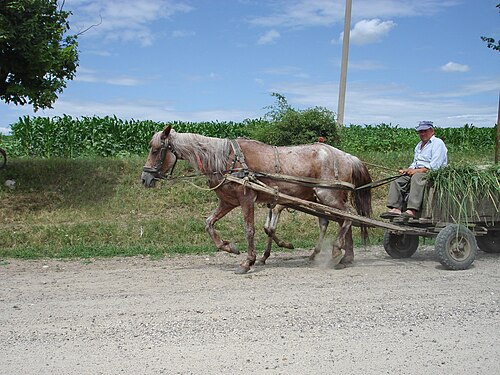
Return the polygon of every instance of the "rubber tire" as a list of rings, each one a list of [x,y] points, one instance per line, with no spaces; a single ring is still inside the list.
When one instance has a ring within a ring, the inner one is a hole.
[[[480,249],[481,250],[488,253],[500,253],[500,229],[495,231],[489,231],[486,235],[482,236],[476,237],[477,243]]]
[[[384,234],[383,242],[384,248],[388,255],[395,259],[409,258],[415,253],[418,247],[419,243],[419,237],[415,235],[399,235],[390,233],[387,229]]]
[[[454,224],[449,224],[438,233],[435,243],[435,249],[440,262],[445,268],[452,270],[465,270],[474,262],[478,249],[476,239],[473,233],[469,229],[462,225]]]

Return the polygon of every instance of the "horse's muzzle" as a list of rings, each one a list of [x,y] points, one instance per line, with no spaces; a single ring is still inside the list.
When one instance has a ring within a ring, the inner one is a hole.
[[[141,179],[143,186],[149,188],[154,187],[157,179],[156,176],[152,173],[143,171],[141,175]]]

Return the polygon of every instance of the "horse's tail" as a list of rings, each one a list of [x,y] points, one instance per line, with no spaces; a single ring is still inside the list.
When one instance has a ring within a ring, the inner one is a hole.
[[[370,187],[358,190],[354,190],[353,195],[354,206],[358,214],[366,217],[370,217],[372,212],[372,203],[371,205],[372,196]],[[372,178],[366,166],[358,159],[357,159],[352,168],[352,180],[355,187],[360,187],[372,182]],[[360,225],[362,241],[366,244],[368,241],[368,228],[364,225]]]

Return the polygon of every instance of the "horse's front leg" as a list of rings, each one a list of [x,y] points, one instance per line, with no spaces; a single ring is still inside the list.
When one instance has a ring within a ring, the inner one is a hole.
[[[239,266],[236,271],[237,274],[243,274],[249,271],[254,264],[256,260],[256,256],[254,238],[255,233],[254,220],[254,199],[245,199],[245,201],[241,203],[242,210],[244,222],[245,232],[245,236],[247,241],[248,247],[248,252],[247,259],[243,262]]]
[[[221,250],[236,254],[240,254],[236,246],[228,241],[223,241],[215,229],[215,223],[233,209],[236,207],[219,199],[218,205],[212,213],[206,220],[206,224],[205,229],[209,234],[217,248]]]

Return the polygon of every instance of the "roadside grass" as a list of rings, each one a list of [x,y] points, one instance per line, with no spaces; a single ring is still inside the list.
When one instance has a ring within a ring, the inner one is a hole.
[[[183,253],[211,253],[217,251],[204,229],[206,218],[216,206],[217,200],[213,192],[202,190],[194,186],[205,188],[206,184],[202,176],[188,180],[162,181],[156,189],[144,189],[140,183],[139,177],[145,157],[129,157],[125,158],[41,159],[10,158],[6,169],[0,170],[0,258],[84,258],[145,255],[155,257]],[[317,218],[298,212],[283,212],[278,229],[278,236],[301,248],[313,248],[318,235]],[[375,180],[395,174],[398,168],[407,166],[411,160],[412,150],[403,152],[366,152],[356,154],[366,162]],[[243,221],[240,209],[236,209],[216,224],[222,238],[235,242],[240,251],[246,251]],[[259,254],[265,249],[267,238],[262,229],[268,210],[260,205],[256,211],[256,243]],[[457,154],[450,155],[450,163],[484,164],[493,162],[493,155],[479,154]],[[373,190],[373,217],[377,218],[385,208],[387,184]],[[380,244],[384,235],[381,229],[370,230],[371,244]],[[194,174],[188,165],[180,161],[176,174]],[[13,191],[3,185],[7,179],[16,180],[16,187]],[[355,245],[360,252],[359,229],[354,228]],[[330,237],[336,232],[337,225],[332,223],[328,232]],[[278,249],[273,244],[273,252]]]

